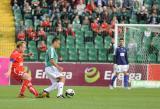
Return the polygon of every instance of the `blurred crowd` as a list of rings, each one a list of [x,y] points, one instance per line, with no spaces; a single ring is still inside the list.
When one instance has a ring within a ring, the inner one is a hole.
[[[18,38],[22,40],[23,40],[26,33],[28,37],[34,40],[38,40],[38,36],[42,36],[45,40],[46,36],[46,31],[52,32],[55,34],[65,34],[66,36],[70,35],[74,37],[75,37],[76,31],[74,28],[75,27],[77,28],[82,26],[83,25],[89,25],[90,29],[94,32],[94,36],[101,34],[100,35],[104,36],[108,35],[114,38],[114,27],[116,23],[125,24],[133,23],[140,24],[138,23],[145,24],[159,24],[160,22],[160,9],[159,11],[160,4],[159,0],[11,0],[11,6],[12,4],[14,10],[18,8],[22,10],[23,21],[20,21],[20,30],[18,34]],[[40,21],[39,28],[35,27],[24,27],[24,21],[26,19],[31,19],[34,23],[38,20]],[[25,35],[24,31],[26,31]]]

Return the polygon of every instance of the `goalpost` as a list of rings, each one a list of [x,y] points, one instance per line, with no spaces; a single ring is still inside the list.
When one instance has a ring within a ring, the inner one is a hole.
[[[128,52],[128,59],[131,65],[129,71],[130,81],[135,80],[143,80],[148,79],[148,76],[147,65],[151,63],[160,63],[160,25],[142,24],[117,24],[116,23],[114,33],[115,31],[115,42],[114,46],[115,48],[118,47],[119,43],[119,38],[124,38],[124,44],[126,48],[127,46]],[[120,74],[119,78],[116,80],[115,85],[117,87],[123,87],[123,74]],[[143,69],[145,72],[146,73],[141,74]],[[136,74],[140,74],[138,78],[136,75]],[[146,78],[143,77],[145,76]]]

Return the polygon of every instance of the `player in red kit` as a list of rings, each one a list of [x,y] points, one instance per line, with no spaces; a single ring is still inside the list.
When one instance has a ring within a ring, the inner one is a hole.
[[[25,97],[24,94],[25,90],[28,88],[31,93],[35,95],[36,98],[39,95],[35,88],[33,86],[31,82],[31,77],[28,73],[24,71],[23,63],[24,59],[23,60],[24,56],[32,56],[32,53],[26,54],[24,54],[24,52],[26,49],[26,42],[22,41],[20,41],[17,43],[17,47],[16,48],[12,53],[10,57],[10,66],[8,72],[7,71],[6,75],[10,76],[19,82],[22,83],[22,84],[18,98],[19,97]]]

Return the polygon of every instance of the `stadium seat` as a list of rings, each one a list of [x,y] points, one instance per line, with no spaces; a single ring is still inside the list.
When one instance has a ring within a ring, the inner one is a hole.
[[[106,36],[104,40],[104,48],[109,49],[110,47],[111,41],[111,37],[107,36]]]
[[[41,52],[39,58],[39,59],[42,63],[45,59],[45,55],[46,53],[45,52]]]
[[[33,27],[33,23],[32,20],[28,19],[26,19],[25,22],[25,26],[28,27]]]
[[[108,54],[108,60],[109,62],[113,62],[113,60],[114,58],[112,53]]]
[[[156,63],[156,58],[157,58],[155,54],[149,54],[148,57],[148,62],[151,63]]]
[[[52,41],[55,36],[49,34],[48,36],[47,34],[47,47],[49,47],[50,46]]]
[[[97,50],[93,48],[90,48],[88,51],[88,60],[92,62],[93,61],[97,61]]]
[[[87,49],[83,48],[80,48],[78,51],[79,57],[79,61],[88,61],[88,56]]]
[[[93,42],[86,42],[85,47],[86,49],[95,48]]]
[[[77,42],[76,44],[76,48],[79,49],[80,48],[84,48],[84,42]]]
[[[106,62],[107,60],[107,50],[103,48],[104,49],[99,49],[98,52],[98,61],[102,62]]]
[[[93,32],[91,31],[85,31],[85,37],[93,37]]]
[[[29,57],[27,56],[28,57],[24,57],[25,61],[29,61]],[[29,52],[28,48],[26,51],[25,49],[25,54],[28,54]]]
[[[38,53],[37,49],[29,49],[29,53],[33,53],[33,56],[29,57],[30,61],[38,61]]]
[[[73,48],[69,48],[68,53],[69,51],[69,61],[77,61],[78,60],[77,49]]]
[[[60,53],[61,58],[62,56],[62,61],[68,61],[68,53],[67,48],[66,48],[63,46],[61,46]]]
[[[36,42],[34,41],[28,41],[28,48],[36,48]]]
[[[103,38],[101,36],[97,36],[95,39],[95,48],[98,49],[102,49],[103,47]]]
[[[72,36],[67,36],[66,43],[66,47],[69,48],[74,48],[75,44],[75,41]]]
[[[90,30],[89,25],[82,25],[81,30],[82,32],[89,31]]]

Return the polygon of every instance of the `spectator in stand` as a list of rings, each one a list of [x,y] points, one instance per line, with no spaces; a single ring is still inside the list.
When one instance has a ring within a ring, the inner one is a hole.
[[[69,24],[67,29],[66,30],[66,36],[72,35],[70,36],[75,37],[75,32],[74,32],[71,24]]]
[[[79,0],[79,2],[77,6],[77,9],[78,15],[82,15],[82,14],[84,11],[86,6],[83,1],[84,0]]]
[[[21,41],[24,41],[25,39],[25,35],[24,31],[20,31],[17,36],[17,39]]]
[[[33,27],[28,27],[30,28],[27,28],[26,32],[29,40],[37,40],[37,36],[36,31],[34,31]]]
[[[24,14],[31,14],[32,9],[28,2],[25,2],[23,12],[24,10]]]
[[[88,17],[86,16],[85,16],[82,24],[85,25],[90,25],[90,21]]]
[[[29,34],[33,31],[33,27],[31,26],[27,28],[26,29],[26,35],[29,36]]]
[[[153,10],[152,14],[149,18],[149,23],[152,24],[158,24],[159,22],[159,20],[156,9],[154,10]]]
[[[137,20],[139,24],[141,20],[142,21],[146,22],[147,20],[148,12],[145,6],[142,6],[140,11],[141,12],[137,13]]]
[[[94,12],[96,8],[95,2],[94,4],[94,0],[89,0],[91,1],[87,4],[86,8],[86,12],[89,12],[87,13],[92,14],[93,10]]]
[[[109,31],[109,35],[113,38],[114,36],[114,32],[115,24],[118,24],[118,21],[116,16],[114,16],[112,21],[111,22],[111,26],[109,27],[111,27]]]
[[[40,6],[37,6],[33,11],[34,19],[40,19],[43,14],[42,15],[42,10]]]
[[[103,20],[103,22],[100,27],[100,30],[103,36],[107,36],[105,35],[108,34],[110,30],[110,25],[105,22],[107,21]]]
[[[45,20],[41,22],[41,26],[44,27],[50,27],[51,25],[50,18],[48,17],[47,16]]]
[[[93,23],[91,23],[91,28],[94,33],[94,35],[97,35],[99,32],[99,27],[100,27],[98,23],[98,19],[99,18],[95,19]]]
[[[44,39],[42,40],[46,40],[47,36],[46,38],[46,34],[43,28],[40,28],[39,32],[38,30],[38,37]]]
[[[56,33],[58,34],[62,34],[63,32],[63,28],[61,22],[58,22],[56,28]]]
[[[33,7],[35,7],[39,6],[40,2],[39,0],[32,0],[31,3]]]
[[[72,23],[73,24],[80,24],[80,22],[79,15],[76,15]]]
[[[38,46],[38,50],[41,52],[45,52],[47,49],[47,47],[44,41],[41,41],[39,45]]]

